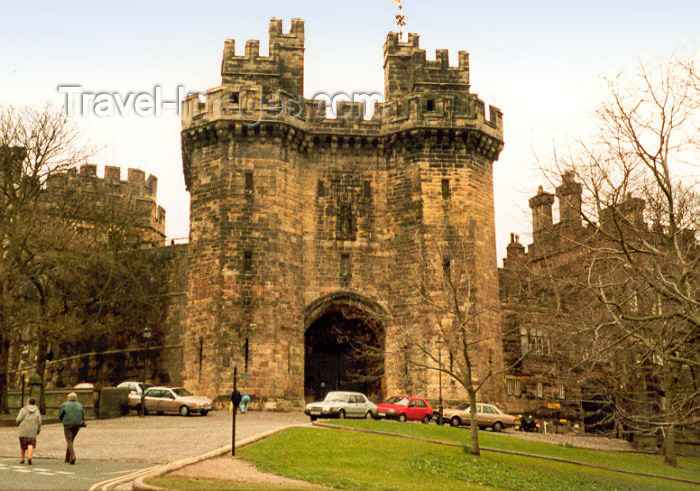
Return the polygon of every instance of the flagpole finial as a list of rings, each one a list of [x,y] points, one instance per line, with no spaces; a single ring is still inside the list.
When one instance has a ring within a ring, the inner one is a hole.
[[[400,41],[403,42],[404,40],[404,29],[406,25],[406,17],[403,12],[402,0],[393,0],[393,3],[398,6],[398,12],[396,16],[396,24],[399,28]]]

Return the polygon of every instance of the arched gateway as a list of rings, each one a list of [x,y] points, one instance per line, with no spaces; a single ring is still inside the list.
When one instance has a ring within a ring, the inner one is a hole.
[[[321,399],[329,390],[349,390],[360,391],[376,399],[381,398],[384,394],[385,333],[386,311],[377,303],[353,293],[335,293],[321,298],[311,304],[305,309],[304,322],[304,345],[305,349],[304,370],[304,395],[306,401]]]

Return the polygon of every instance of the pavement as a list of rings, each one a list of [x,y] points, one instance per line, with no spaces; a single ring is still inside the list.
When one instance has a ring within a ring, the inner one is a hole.
[[[217,411],[205,416],[149,416],[142,418],[131,416],[110,420],[89,420],[87,428],[81,429],[75,440],[77,464],[72,466],[63,462],[65,454],[65,442],[62,425],[44,425],[38,439],[33,466],[19,465],[19,447],[16,428],[0,428],[0,490],[19,489],[87,489],[97,483],[102,482],[157,465],[198,456],[231,443],[231,413]],[[308,423],[308,418],[301,413],[272,413],[251,412],[237,416],[237,441],[279,428]]]

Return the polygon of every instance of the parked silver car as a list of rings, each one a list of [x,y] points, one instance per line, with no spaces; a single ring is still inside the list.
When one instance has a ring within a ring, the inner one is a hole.
[[[212,408],[212,400],[206,397],[199,396],[195,396],[182,387],[168,388],[170,387],[151,387],[146,390],[144,395],[145,403],[145,414],[152,413],[178,413],[183,416],[187,416],[193,413],[198,413],[205,417]],[[129,405],[138,409],[141,402],[141,395],[136,393],[129,394]]]
[[[318,418],[363,418],[372,419],[377,417],[377,406],[367,399],[366,395],[356,392],[347,392],[335,391],[328,393],[323,401],[314,402],[307,404],[304,412],[313,422]]]

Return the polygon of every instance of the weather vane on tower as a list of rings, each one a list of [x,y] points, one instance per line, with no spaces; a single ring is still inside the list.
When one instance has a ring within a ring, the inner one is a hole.
[[[402,43],[404,39],[404,29],[406,25],[406,17],[403,12],[402,0],[393,0],[393,3],[398,6],[399,11],[396,17],[396,24],[399,28],[400,40]]]

